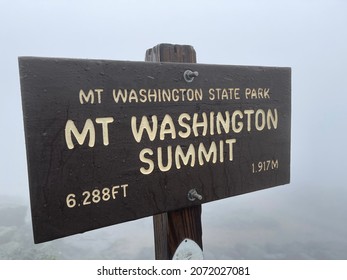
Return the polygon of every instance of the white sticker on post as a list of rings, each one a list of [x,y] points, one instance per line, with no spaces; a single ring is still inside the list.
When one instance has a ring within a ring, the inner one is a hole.
[[[203,260],[203,253],[200,247],[197,243],[190,239],[185,238],[181,243],[176,250],[176,251],[173,257],[173,260]]]

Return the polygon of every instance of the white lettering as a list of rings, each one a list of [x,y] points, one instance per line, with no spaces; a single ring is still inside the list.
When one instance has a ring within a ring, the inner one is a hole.
[[[94,147],[95,141],[95,130],[94,125],[91,119],[87,119],[83,128],[82,132],[80,134],[79,132],[75,125],[75,124],[72,120],[68,120],[65,127],[65,138],[67,146],[69,149],[73,149],[74,145],[72,139],[72,134],[74,135],[78,143],[81,145],[83,144],[88,134],[89,134],[89,139],[88,146],[90,147]]]

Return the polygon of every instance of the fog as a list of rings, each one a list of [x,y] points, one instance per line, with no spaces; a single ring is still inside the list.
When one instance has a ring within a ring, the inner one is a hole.
[[[347,223],[345,217],[347,210],[347,191],[345,182],[347,130],[347,93],[345,87],[345,70],[347,63],[346,2],[341,0],[241,1],[158,1],[110,1],[43,1],[0,0],[1,5],[0,16],[1,57],[0,76],[2,95],[0,125],[1,130],[0,185],[0,259],[154,259],[154,248],[152,218],[147,218],[68,237],[37,245],[33,244],[22,108],[21,103],[18,64],[18,56],[38,56],[143,61],[146,50],[160,43],[187,44],[193,46],[197,53],[198,63],[240,65],[281,66],[292,68],[292,123],[291,184],[204,204],[202,212],[204,255],[206,259],[347,259]]]

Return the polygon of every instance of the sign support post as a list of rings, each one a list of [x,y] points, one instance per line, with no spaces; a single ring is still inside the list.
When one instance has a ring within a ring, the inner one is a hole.
[[[198,205],[173,211],[171,211],[153,216],[155,247],[155,258],[158,260],[164,260],[171,259],[180,243],[186,238],[188,238],[194,241],[202,248],[202,236],[201,215],[202,209],[201,205]],[[167,62],[190,63],[196,63],[196,53],[193,47],[188,45],[159,44],[159,45],[147,50],[145,60],[152,62]]]

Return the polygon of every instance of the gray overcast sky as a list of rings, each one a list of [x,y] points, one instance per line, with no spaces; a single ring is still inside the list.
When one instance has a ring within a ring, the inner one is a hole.
[[[194,46],[200,63],[242,65],[285,66],[292,67],[292,172],[290,185],[258,192],[203,205],[203,225],[205,252],[208,258],[347,258],[347,225],[345,217],[347,210],[347,193],[345,179],[347,144],[347,94],[345,86],[345,70],[347,63],[347,2],[342,0],[328,0],[324,1],[302,0],[278,1],[273,0],[217,1],[192,0],[160,1],[109,0],[105,1],[68,0],[50,1],[1,0],[0,21],[1,54],[0,77],[2,92],[1,127],[0,196],[18,197],[23,203],[28,204],[28,185],[17,56],[37,56],[144,61],[145,50],[161,43],[188,44]],[[119,253],[118,258],[152,258],[152,231],[150,219],[134,222],[67,238],[64,242],[75,242],[80,249],[91,244],[85,240],[103,239],[107,235],[112,240],[112,234],[118,234],[122,250],[127,251],[129,255]],[[107,258],[105,255],[94,255],[90,258]],[[137,240],[127,247],[132,238]],[[70,257],[83,258],[82,254]],[[140,227],[142,231],[140,238],[138,231]],[[118,246],[116,239],[112,245]]]

